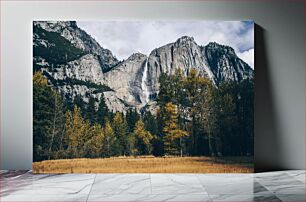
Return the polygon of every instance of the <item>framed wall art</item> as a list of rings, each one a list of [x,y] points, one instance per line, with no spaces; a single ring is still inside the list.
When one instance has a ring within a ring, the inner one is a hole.
[[[33,21],[33,172],[38,173],[204,173],[253,172],[254,138],[254,21],[249,21]]]

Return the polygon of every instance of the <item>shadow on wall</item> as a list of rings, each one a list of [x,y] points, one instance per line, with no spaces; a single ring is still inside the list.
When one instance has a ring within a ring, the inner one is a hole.
[[[280,140],[280,134],[275,106],[275,102],[273,94],[273,88],[271,78],[271,73],[269,67],[269,59],[267,55],[266,44],[266,30],[258,24],[255,24],[255,97],[254,104],[255,102],[254,119],[255,123],[254,125],[255,135],[254,139],[255,157],[255,172],[259,172],[280,170],[285,169],[280,166],[281,158],[282,158]]]

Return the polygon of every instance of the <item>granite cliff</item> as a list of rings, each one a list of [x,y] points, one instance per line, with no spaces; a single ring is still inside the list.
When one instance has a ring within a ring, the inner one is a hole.
[[[253,69],[246,63],[239,58],[231,47],[221,45],[214,42],[207,44],[206,46],[198,45],[192,37],[186,36],[182,36],[174,42],[155,49],[147,56],[141,53],[134,53],[124,61],[119,61],[110,50],[104,48],[88,34],[77,26],[76,22],[71,21],[59,22],[51,22],[37,21],[33,23],[33,65],[35,71],[43,71],[48,78],[51,85],[55,86],[66,98],[73,101],[76,96],[81,96],[84,101],[88,102],[90,96],[94,97],[99,101],[103,92],[106,103],[111,111],[124,111],[130,108],[135,108],[140,111],[145,105],[151,105],[154,110],[154,99],[159,91],[159,86],[158,79],[161,73],[173,74],[177,68],[181,69],[186,76],[191,68],[196,68],[201,75],[211,80],[217,88],[221,82],[230,80],[238,82],[244,79],[253,78],[254,74]]]

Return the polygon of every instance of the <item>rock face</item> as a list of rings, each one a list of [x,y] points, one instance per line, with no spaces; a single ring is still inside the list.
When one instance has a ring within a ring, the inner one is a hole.
[[[47,70],[46,71],[50,73],[53,77],[55,79],[63,79],[70,78],[79,80],[88,81],[99,84],[102,84],[103,78],[104,78],[99,61],[97,57],[91,54],[87,54],[83,56],[76,60],[70,61],[65,64],[61,65],[59,65],[51,71]]]
[[[116,96],[121,100],[128,106],[132,106],[140,109],[143,101],[142,98],[142,82],[143,74],[147,57],[146,55],[139,53],[134,53],[130,57],[115,68],[108,72],[104,76],[104,84],[110,87],[116,92]]]
[[[49,32],[54,32],[58,33],[63,37],[69,41],[72,45],[88,53],[90,53],[98,57],[103,72],[109,71],[113,67],[119,63],[116,57],[114,57],[111,51],[107,49],[102,48],[93,38],[84,31],[78,27],[75,21],[35,21],[32,26],[36,27],[41,28]]]
[[[125,111],[129,108],[135,108],[139,111],[146,108],[155,109],[156,102],[153,100],[159,91],[159,86],[158,79],[161,73],[173,74],[179,67],[186,76],[192,67],[197,69],[200,74],[209,79],[217,86],[223,81],[231,80],[239,82],[244,79],[253,78],[253,70],[243,61],[239,59],[232,48],[215,43],[210,43],[205,46],[199,46],[192,37],[186,36],[181,37],[174,42],[155,49],[147,56],[140,53],[134,53],[130,57],[123,61],[118,61],[113,55],[111,51],[103,48],[89,35],[84,31],[77,27],[76,22],[69,21],[65,22],[51,22],[34,22],[33,27],[33,48],[34,52],[33,65],[35,71],[43,71],[53,85],[69,99],[73,101],[76,96],[81,96],[85,102],[88,102],[90,95],[100,101],[102,93],[110,110],[115,111]]]
[[[152,51],[149,56],[148,63],[148,69],[149,75],[148,80],[148,84],[150,87],[150,92],[153,94],[157,94],[159,90],[159,86],[158,79],[161,73],[174,74],[176,69],[180,68],[186,76],[192,67],[193,68],[197,69],[200,74],[205,77],[210,78],[214,82],[215,79],[213,74],[210,69],[206,60],[203,56],[200,47],[196,43],[192,37],[184,36],[173,43],[168,44]]]
[[[207,45],[201,47],[202,54],[211,70],[214,76],[214,80],[216,85],[220,84],[221,82],[229,80],[238,81],[249,78],[253,78],[254,72],[247,63],[246,63],[239,58],[237,56],[232,48],[228,46],[224,46],[214,42]]]

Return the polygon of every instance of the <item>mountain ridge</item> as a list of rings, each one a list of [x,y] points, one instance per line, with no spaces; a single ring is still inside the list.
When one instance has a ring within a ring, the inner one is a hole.
[[[237,56],[233,48],[219,44],[215,42],[211,42],[204,46],[198,45],[195,41],[193,37],[187,36],[179,37],[176,41],[154,49],[147,55],[140,53],[133,53],[127,59],[120,61],[116,58],[110,50],[104,48],[92,37],[83,30],[78,27],[76,21],[54,22],[48,22],[42,21],[33,23],[34,28],[38,27],[48,32],[57,33],[56,37],[61,41],[70,42],[76,49],[68,47],[68,50],[58,50],[60,55],[66,55],[66,60],[61,64],[57,64],[45,58],[34,51],[40,47],[47,52],[49,47],[54,47],[59,46],[53,38],[46,38],[40,33],[34,31],[33,45],[34,52],[33,65],[39,66],[39,70],[47,72],[52,77],[57,80],[69,78],[108,86],[112,91],[94,93],[97,89],[75,84],[59,86],[53,85],[67,97],[72,100],[79,94],[85,102],[89,100],[88,94],[100,101],[102,93],[109,108],[113,111],[125,111],[129,108],[136,108],[139,112],[148,102],[155,101],[150,98],[158,94],[159,90],[159,86],[158,79],[161,73],[173,74],[177,68],[181,68],[184,74],[187,75],[191,68],[195,68],[204,77],[208,78],[217,86],[224,81],[234,81],[239,82],[244,79],[253,78],[254,73],[251,67]],[[149,99],[144,99],[144,89],[148,90]],[[71,61],[67,61],[67,55],[73,56]],[[76,54],[70,54],[71,49]]]

